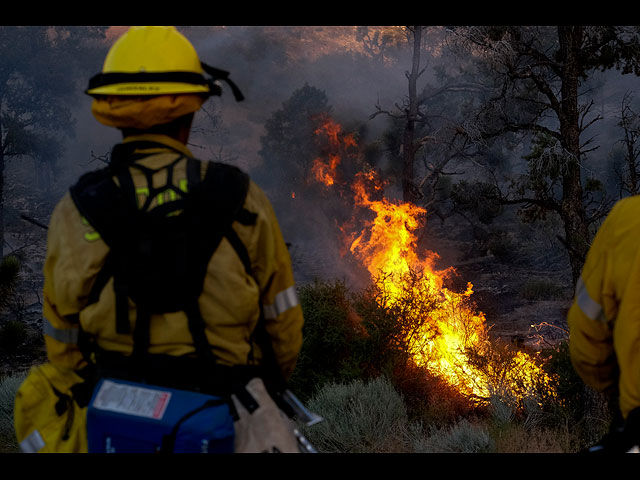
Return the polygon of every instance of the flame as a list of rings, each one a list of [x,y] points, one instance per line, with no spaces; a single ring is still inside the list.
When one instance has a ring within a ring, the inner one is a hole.
[[[329,163],[324,163],[322,159],[319,157],[314,160],[312,167],[312,172],[316,180],[328,186],[335,184],[336,170],[340,162],[340,156],[336,155],[330,155]]]
[[[311,171],[317,181],[327,186],[331,186],[336,182],[337,174],[337,168],[341,162],[342,154],[348,147],[356,147],[357,145],[353,134],[343,134],[341,125],[335,122],[330,117],[325,117],[322,121],[319,127],[315,130],[315,134],[325,139],[328,144],[329,153],[327,162],[321,155],[314,160],[311,169]]]
[[[355,194],[355,202],[357,206],[367,207],[376,214],[375,218],[368,226],[368,230],[363,230],[350,246],[350,251],[363,261],[363,262],[373,277],[382,272],[391,274],[398,277],[408,273],[411,266],[420,264],[415,249],[416,238],[414,232],[419,225],[419,217],[426,214],[426,210],[410,203],[394,204],[385,199],[375,201],[371,200],[366,189],[366,181],[373,182],[376,190],[381,188],[374,171],[366,173],[358,173],[353,187]],[[389,283],[390,290],[397,292],[400,285]]]
[[[411,203],[390,201],[382,196],[383,186],[375,170],[357,173],[352,187],[355,207],[367,209],[374,217],[360,230],[347,235],[350,251],[367,269],[382,294],[378,301],[385,309],[410,305],[407,314],[421,317],[413,319],[419,329],[407,331],[409,349],[414,361],[444,379],[469,398],[485,403],[495,394],[508,394],[517,401],[542,389],[548,393],[552,391],[551,380],[531,355],[521,351],[501,357],[500,351],[494,348],[489,338],[485,314],[477,311],[470,300],[474,286],[469,282],[465,292],[456,292],[444,287],[446,277],[454,272],[453,267],[438,271],[434,266],[438,255],[432,251],[418,255],[416,231],[423,224],[427,210]],[[333,127],[322,131],[332,133],[334,141],[338,139],[339,129]],[[329,166],[340,161],[330,157]]]

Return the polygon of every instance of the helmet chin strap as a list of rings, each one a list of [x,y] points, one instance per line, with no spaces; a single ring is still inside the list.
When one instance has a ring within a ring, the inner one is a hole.
[[[237,102],[244,100],[244,96],[234,82],[228,78],[229,72],[210,66],[201,61],[201,65],[204,71],[212,77],[207,79],[212,95],[221,95],[222,91],[220,85],[214,83],[219,80],[225,81],[231,89]]]

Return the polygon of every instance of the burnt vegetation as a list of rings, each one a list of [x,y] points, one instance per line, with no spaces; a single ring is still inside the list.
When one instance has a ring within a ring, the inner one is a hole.
[[[471,451],[577,451],[595,440],[606,430],[611,414],[603,398],[583,386],[571,368],[566,345],[566,316],[575,282],[596,229],[615,201],[640,189],[638,158],[640,123],[636,87],[640,61],[640,32],[636,26],[495,26],[411,27],[181,27],[204,59],[221,59],[217,66],[230,71],[248,99],[240,105],[223,99],[210,102],[196,119],[189,147],[200,158],[234,163],[247,171],[271,199],[290,250],[305,316],[304,345],[291,385],[303,400],[327,399],[324,386],[355,385],[364,392],[376,379],[387,378],[407,409],[397,420],[406,422],[414,442],[403,449],[410,451],[453,451],[474,434]],[[41,327],[42,265],[46,249],[46,223],[56,203],[79,174],[102,166],[117,137],[90,118],[90,101],[82,95],[87,79],[99,70],[111,38],[108,27],[4,27],[0,29],[0,231],[3,259],[0,269],[0,378],[21,374],[33,363],[44,361]],[[372,222],[372,212],[354,206],[354,181],[359,173],[375,172],[380,180],[370,199],[412,203],[425,210],[414,236],[417,255],[433,252],[437,269],[454,268],[443,282],[450,291],[460,293],[473,283],[472,308],[486,315],[490,348],[469,348],[466,357],[488,377],[503,375],[520,350],[534,354],[554,385],[542,388],[536,402],[514,401],[497,394],[484,403],[475,402],[432,371],[417,364],[410,348],[419,331],[424,343],[442,334],[425,320],[442,304],[440,292],[427,292],[417,277],[407,283],[400,301],[389,305],[383,276],[375,279],[349,249],[359,232]],[[336,182],[331,188],[313,179],[314,160],[337,153]],[[327,118],[341,125],[338,139],[353,138],[356,144],[336,150],[316,133]],[[378,452],[392,447],[370,440]],[[358,395],[348,388],[339,395]]]

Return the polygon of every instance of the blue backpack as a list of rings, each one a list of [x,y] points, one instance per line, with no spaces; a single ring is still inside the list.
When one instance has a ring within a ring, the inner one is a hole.
[[[234,429],[233,418],[225,399],[199,393],[147,385],[115,379],[100,379],[87,410],[88,449],[90,453],[232,453],[234,449]]]

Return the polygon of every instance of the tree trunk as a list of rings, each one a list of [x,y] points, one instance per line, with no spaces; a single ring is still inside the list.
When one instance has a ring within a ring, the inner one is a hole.
[[[636,162],[637,156],[635,145],[637,137],[637,133],[633,126],[635,115],[630,107],[630,99],[628,104],[626,95],[623,100],[621,112],[621,125],[624,131],[624,140],[626,148],[626,162],[628,170],[628,182],[622,177],[622,184],[627,187],[628,192],[632,195],[638,194],[638,175]]]
[[[558,115],[560,123],[561,143],[567,155],[567,163],[562,180],[563,192],[561,206],[561,214],[564,225],[569,258],[574,282],[579,278],[589,245],[589,237],[583,200],[580,166],[581,159],[578,102],[578,87],[579,83],[578,52],[582,41],[583,27],[577,26],[559,26],[558,31],[558,36],[564,69],[562,77],[560,111]]]
[[[403,135],[403,158],[402,179],[403,201],[415,203],[418,197],[414,183],[414,173],[415,155],[416,151],[414,143],[415,135],[415,126],[418,112],[417,91],[417,82],[420,72],[420,57],[422,30],[421,25],[413,27],[413,52],[412,69],[408,76],[408,106],[406,112],[406,122]]]
[[[3,257],[4,247],[4,176],[5,158],[3,150],[0,144],[0,261]],[[1,130],[0,133],[1,136]]]
[[[2,140],[3,138],[3,126],[4,125],[0,124],[0,262],[4,256],[4,187],[4,180],[5,158],[5,147]]]

